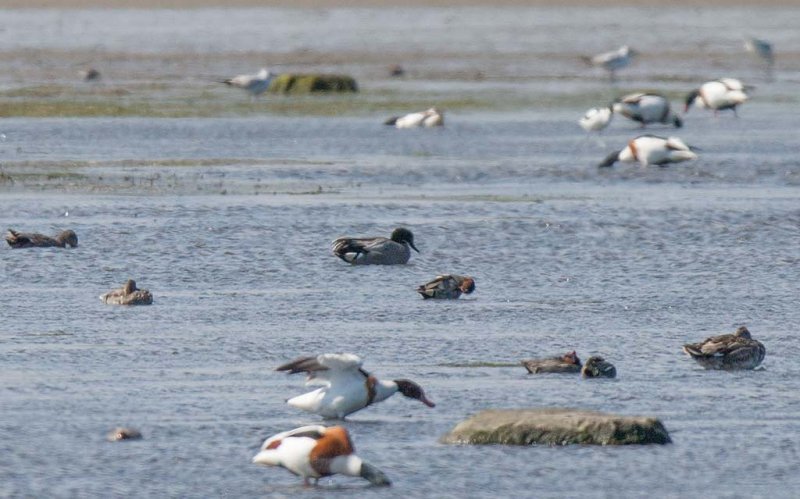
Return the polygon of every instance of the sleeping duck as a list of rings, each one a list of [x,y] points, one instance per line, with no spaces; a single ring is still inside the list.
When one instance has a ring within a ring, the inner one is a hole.
[[[752,338],[750,332],[745,326],[741,326],[732,334],[728,334],[711,337],[699,343],[683,345],[683,351],[706,369],[728,370],[753,369],[761,363],[765,356],[765,348],[762,343]]]
[[[113,290],[100,296],[101,301],[107,304],[126,305],[149,305],[154,301],[150,290],[138,289],[134,280],[129,279],[122,288]]]
[[[5,238],[10,247],[17,249],[20,248],[43,247],[59,247],[64,248],[68,245],[75,248],[78,244],[77,234],[71,230],[63,231],[55,237],[51,237],[36,233],[21,233],[8,228]]]
[[[475,289],[475,282],[473,278],[468,276],[452,275],[449,274],[445,275],[440,275],[431,281],[418,287],[417,292],[425,299],[457,299],[463,294],[471,294]]]
[[[546,373],[580,373],[582,364],[574,350],[561,356],[557,356],[543,359],[522,360],[521,363],[531,374]]]
[[[581,373],[584,378],[596,378],[600,377],[615,378],[616,374],[616,370],[614,366],[599,356],[591,356],[582,367]]]

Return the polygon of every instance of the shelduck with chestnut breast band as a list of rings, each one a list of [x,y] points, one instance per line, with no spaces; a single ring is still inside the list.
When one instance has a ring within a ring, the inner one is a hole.
[[[301,427],[274,435],[263,443],[260,452],[252,458],[253,463],[268,466],[277,466],[282,467],[303,478],[306,485],[310,485],[310,479],[314,479],[316,484],[320,478],[337,474],[364,478],[375,486],[387,486],[391,483],[384,473],[355,455],[354,448],[348,432],[344,427],[338,426],[328,427],[316,425]]]
[[[625,148],[610,154],[597,166],[602,167],[610,167],[618,161],[627,162],[638,162],[644,167],[651,165],[663,166],[673,163],[696,159],[697,155],[690,146],[677,137],[666,138],[650,135],[643,135],[631,140]]]
[[[327,419],[343,419],[348,415],[388,398],[398,392],[409,398],[418,400],[429,407],[435,407],[434,403],[427,398],[422,388],[416,383],[407,379],[387,380],[380,380],[363,369],[361,357],[348,353],[324,354],[313,357],[303,357],[278,367],[277,371],[285,371],[289,374],[303,372],[307,373],[306,386],[322,386],[315,390],[292,398],[287,401],[289,405],[305,411],[317,414]]]

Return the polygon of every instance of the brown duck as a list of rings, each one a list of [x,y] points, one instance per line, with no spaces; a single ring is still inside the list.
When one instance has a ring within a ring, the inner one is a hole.
[[[77,236],[74,231],[70,230],[63,231],[55,237],[51,237],[36,233],[23,233],[8,229],[5,238],[10,247],[17,249],[20,248],[43,247],[59,247],[63,248],[67,246],[74,247],[78,246],[78,241]]]
[[[765,348],[762,343],[752,338],[750,332],[745,326],[741,326],[732,334],[728,334],[711,337],[699,343],[683,345],[683,351],[706,369],[726,370],[753,369],[761,363],[765,356]]]
[[[582,365],[575,351],[566,353],[562,356],[558,356],[542,359],[523,360],[521,363],[531,374],[548,373],[580,373]]]
[[[474,278],[468,276],[452,275],[440,275],[431,281],[418,287],[417,292],[421,294],[424,299],[457,299],[463,294],[471,294],[475,289],[475,283]]]
[[[129,279],[122,288],[113,290],[100,296],[101,301],[107,304],[126,305],[149,305],[154,301],[150,290],[138,289],[134,280]]]

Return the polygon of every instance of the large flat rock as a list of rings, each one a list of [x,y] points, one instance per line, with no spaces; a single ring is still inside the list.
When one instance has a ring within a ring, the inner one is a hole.
[[[559,408],[546,408],[544,409],[493,409],[485,410],[456,425],[452,431],[442,437],[441,442],[451,444],[496,444],[519,445],[543,444],[550,445],[586,444],[601,445],[656,444],[665,444],[671,442],[668,432],[659,420],[651,417],[633,417],[590,411]]]

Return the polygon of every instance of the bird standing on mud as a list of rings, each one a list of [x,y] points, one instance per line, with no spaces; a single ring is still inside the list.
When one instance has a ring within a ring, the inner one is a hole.
[[[242,89],[246,91],[254,98],[268,89],[272,80],[275,75],[269,72],[266,68],[262,68],[259,73],[252,75],[239,75],[223,81],[224,84]]]
[[[588,64],[602,68],[609,72],[609,77],[611,82],[616,81],[616,71],[628,66],[637,55],[638,57],[638,52],[627,45],[623,45],[619,49],[595,55],[591,57],[583,56],[582,59]]]

